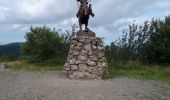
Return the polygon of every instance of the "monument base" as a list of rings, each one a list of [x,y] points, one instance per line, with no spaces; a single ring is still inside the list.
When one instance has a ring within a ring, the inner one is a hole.
[[[69,52],[68,56],[67,61],[64,66],[64,70],[67,77],[71,79],[105,79],[107,76],[108,72],[107,68],[107,64],[105,56],[105,51],[103,45],[102,39],[97,37],[92,37],[80,36],[76,36],[78,37],[73,37],[71,40]]]
[[[94,32],[89,29],[90,30],[86,31],[81,30],[83,31],[78,31],[76,35],[77,36],[92,37],[95,37],[96,36]]]

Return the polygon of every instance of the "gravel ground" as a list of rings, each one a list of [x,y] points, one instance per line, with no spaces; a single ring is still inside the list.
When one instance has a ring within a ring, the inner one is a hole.
[[[109,80],[88,80],[84,81],[72,80],[67,79],[63,77],[62,76],[61,72],[50,72],[46,73],[34,72],[25,72],[17,71],[5,70],[1,70],[0,73],[0,100],[170,100],[170,85],[152,81],[145,81],[133,79],[126,78],[122,77]]]

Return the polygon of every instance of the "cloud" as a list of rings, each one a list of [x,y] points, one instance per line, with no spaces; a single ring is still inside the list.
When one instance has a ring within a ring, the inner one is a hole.
[[[72,1],[64,0],[16,0],[17,3],[13,6],[11,6],[12,11],[10,11],[10,15],[5,17],[5,19],[0,21],[2,23],[9,24],[13,23],[14,24],[37,24],[37,23],[41,24],[52,23],[56,23],[64,18],[71,18],[69,17],[75,15],[70,13],[74,12],[72,11],[74,10],[71,5],[74,5],[74,3],[69,3]]]
[[[14,42],[21,42],[25,41],[25,37],[24,39],[25,34],[25,30],[23,30],[21,29],[25,26],[21,26],[23,27],[21,28],[20,29],[18,25],[8,24],[0,24],[0,44],[4,44]],[[14,29],[14,27],[16,28],[18,29]]]
[[[10,8],[5,7],[1,7],[0,5],[0,21],[6,20],[5,19],[7,15],[10,10]]]
[[[77,19],[75,16],[78,9],[77,5],[76,0],[9,0],[1,0],[0,3],[0,30],[5,28],[7,30],[5,31],[0,31],[0,36],[4,38],[7,35],[3,35],[4,33],[8,34],[12,32],[24,37],[21,33],[24,34],[25,31],[28,31],[30,25],[36,25],[41,26],[45,24],[46,25],[50,27],[55,27],[58,29],[60,28],[65,29],[69,28],[72,24],[77,23],[78,23]],[[129,0],[131,1],[123,0],[91,0],[93,5],[92,6],[93,9],[96,16],[94,18],[90,18],[90,28],[92,28],[97,34],[97,36],[102,36],[106,38],[105,40],[107,43],[116,39],[116,38],[122,34],[117,34],[122,32],[122,30],[127,29],[128,25],[129,24],[136,20],[136,23],[142,24],[144,20],[149,20],[152,18],[163,18],[169,14],[170,14],[170,1],[168,0]],[[18,38],[16,38],[16,42],[17,40]],[[19,37],[19,35],[16,35],[17,36]],[[19,39],[22,40],[24,39]]]
[[[169,11],[170,7],[170,1],[168,0],[163,0],[165,1],[159,0],[150,1],[152,0],[132,0],[128,1],[122,0],[98,0],[98,2],[96,2],[94,7],[96,14],[95,20],[93,24],[96,25],[106,25],[111,23],[116,22],[121,19],[135,18],[133,19],[135,19],[141,16],[146,15],[150,17],[165,16],[164,12]],[[153,14],[155,15],[152,15]]]

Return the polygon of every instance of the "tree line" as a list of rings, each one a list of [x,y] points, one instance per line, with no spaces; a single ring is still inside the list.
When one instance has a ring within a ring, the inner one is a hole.
[[[130,61],[137,61],[141,63],[148,64],[170,64],[170,16],[166,16],[164,20],[157,19],[153,19],[150,21],[146,21],[142,24],[144,25],[139,25],[135,22],[129,26],[128,30],[122,32],[122,36],[118,39],[110,44],[105,46],[106,54],[107,59],[108,63],[126,63]],[[26,38],[26,42],[22,45],[21,50],[22,55],[20,58],[24,59],[27,61],[34,63],[45,63],[64,64],[67,58],[67,56],[69,49],[69,45],[71,37],[74,36],[77,28],[77,26],[73,24],[70,30],[63,31],[49,28],[45,26],[41,27],[30,27],[30,31],[26,33],[25,38]]]
[[[153,19],[150,21],[145,21],[143,25],[139,25],[135,23],[129,25],[128,31],[124,31],[122,37],[118,39],[118,40],[111,43],[111,45],[106,46],[106,50],[107,56],[109,62],[121,62],[125,63],[129,61],[138,61],[145,64],[166,64],[164,65],[170,64],[170,16],[168,16],[163,20],[157,19]]]

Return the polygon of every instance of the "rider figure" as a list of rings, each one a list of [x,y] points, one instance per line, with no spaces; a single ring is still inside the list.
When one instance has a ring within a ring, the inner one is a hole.
[[[80,2],[80,7],[76,15],[78,18],[80,15],[82,10],[86,10],[85,11],[86,16],[88,13],[87,9],[89,9],[89,7],[91,11],[91,4],[90,4],[88,8],[88,0],[76,0]],[[94,17],[94,16],[93,12],[91,15]]]

